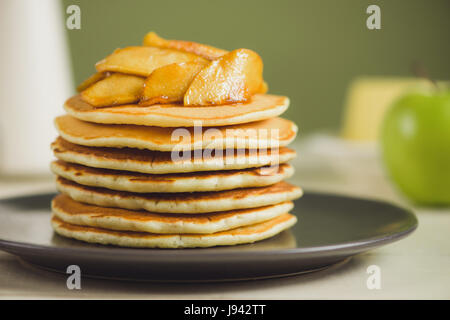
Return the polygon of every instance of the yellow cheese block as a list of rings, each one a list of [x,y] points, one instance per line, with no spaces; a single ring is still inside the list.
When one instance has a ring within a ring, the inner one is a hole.
[[[395,100],[404,94],[410,91],[422,90],[429,90],[434,86],[429,80],[418,78],[374,77],[366,77],[362,78],[358,78],[352,82],[348,90],[345,106],[341,135],[344,139],[369,142],[378,140],[381,124],[385,113]]]

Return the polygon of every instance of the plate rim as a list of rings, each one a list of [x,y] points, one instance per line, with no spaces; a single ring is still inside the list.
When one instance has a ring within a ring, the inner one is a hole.
[[[44,245],[11,240],[7,240],[0,238],[0,250],[21,256],[25,253],[30,254],[36,254],[40,251],[45,251],[46,256],[56,256],[61,258],[65,256],[74,256],[92,257],[101,254],[103,258],[110,258],[119,255],[122,257],[132,257],[136,260],[141,259],[150,259],[156,257],[161,261],[176,260],[180,262],[185,262],[194,261],[198,259],[207,260],[214,260],[218,258],[222,259],[246,261],[250,260],[254,261],[255,257],[261,257],[269,260],[283,256],[287,258],[308,254],[341,253],[346,250],[351,250],[356,252],[348,255],[350,256],[386,244],[402,239],[412,233],[418,228],[419,222],[417,217],[411,209],[383,200],[351,196],[328,192],[321,192],[305,190],[305,195],[321,196],[339,198],[352,201],[356,200],[389,207],[399,210],[408,215],[411,220],[411,226],[399,232],[388,234],[380,238],[370,238],[354,241],[348,241],[330,245],[312,246],[300,248],[274,249],[247,251],[238,251],[210,252],[201,248],[162,249],[156,248],[133,248],[109,246],[99,247],[52,247]],[[57,194],[45,192],[11,197],[1,199],[0,202],[14,199],[55,194]]]

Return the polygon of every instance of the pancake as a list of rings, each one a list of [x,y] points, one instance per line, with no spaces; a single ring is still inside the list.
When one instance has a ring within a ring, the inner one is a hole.
[[[285,182],[280,182],[270,186],[263,187],[239,189],[211,192],[177,193],[135,193],[111,190],[103,188],[84,186],[63,178],[59,177],[55,180],[57,188],[60,192],[69,196],[74,200],[95,205],[107,207],[115,207],[133,210],[146,210],[151,212],[166,213],[178,213],[193,214],[233,210],[237,209],[252,208],[276,204],[296,199],[302,196],[302,190],[298,187]]]
[[[185,173],[156,175],[104,169],[92,168],[59,160],[51,163],[51,170],[57,175],[80,184],[89,186],[100,187],[115,190],[141,193],[162,192],[185,192],[208,191],[219,191],[239,188],[267,186],[281,181],[290,177],[294,172],[293,167],[288,164],[281,164],[280,166],[271,168],[267,167],[239,170]]]
[[[182,248],[207,247],[229,245],[235,245],[253,242],[269,238],[292,226],[297,222],[297,218],[293,215],[286,213],[269,220],[248,226],[244,226],[229,230],[210,234],[161,234],[125,231],[114,231],[95,227],[81,226],[67,223],[55,216],[52,217],[51,223],[56,233],[65,237],[72,238],[86,242],[127,247],[154,248]]]
[[[286,202],[270,206],[248,209],[235,210],[223,212],[199,214],[195,215],[171,214],[153,213],[145,211],[136,211],[114,208],[108,208],[90,205],[78,202],[65,195],[57,195],[52,202],[52,211],[55,216],[67,223],[78,225],[97,227],[106,229],[155,233],[160,234],[213,233],[253,224],[271,219],[288,212],[293,208],[293,202]]]
[[[171,151],[205,149],[230,149],[243,148],[247,149],[274,148],[285,146],[295,138],[297,131],[296,125],[291,121],[280,118],[276,118],[240,125],[215,128],[179,128],[145,127],[147,126],[99,124],[82,121],[68,115],[55,118],[55,125],[59,133],[65,140],[80,145],[102,147],[114,147],[119,148],[126,147],[159,151]]]
[[[284,163],[294,158],[296,154],[294,150],[284,147],[277,150],[273,149],[267,150],[267,154],[261,153],[254,150],[233,150],[233,152],[224,151],[222,155],[210,154],[206,154],[198,159],[185,159],[172,160],[170,152],[164,152],[126,148],[113,148],[89,147],[73,144],[59,137],[51,145],[54,154],[58,159],[91,167],[155,174],[182,173],[204,171],[227,170],[234,170],[265,166],[280,163]]]
[[[159,104],[146,107],[134,104],[110,107],[96,108],[81,99],[80,95],[73,96],[66,101],[64,107],[67,113],[79,119],[91,122],[110,124],[130,124],[147,126],[170,127],[190,127],[194,126],[194,121],[202,121],[203,126],[221,126],[245,123],[267,119],[280,115],[288,108],[289,102],[288,97],[263,94],[258,94],[253,96],[251,101],[247,103],[223,105],[219,106],[209,106],[189,107],[178,104]]]

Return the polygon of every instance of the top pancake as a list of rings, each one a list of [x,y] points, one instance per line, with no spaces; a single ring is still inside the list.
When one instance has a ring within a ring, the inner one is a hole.
[[[288,108],[289,102],[288,97],[263,94],[257,94],[253,96],[251,101],[247,103],[233,104],[217,106],[207,106],[189,107],[177,104],[159,104],[148,106],[140,106],[136,104],[131,104],[111,107],[97,108],[83,101],[79,95],[73,96],[66,101],[64,107],[69,114],[79,119],[91,122],[110,124],[129,124],[149,126],[168,127],[191,127],[195,125],[195,121],[201,121],[202,126],[222,126],[245,123],[267,119],[280,115]]]

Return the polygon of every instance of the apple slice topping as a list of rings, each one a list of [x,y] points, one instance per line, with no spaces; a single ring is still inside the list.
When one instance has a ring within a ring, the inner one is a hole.
[[[105,78],[109,75],[108,72],[97,72],[86,79],[77,87],[77,91],[80,92],[86,89],[95,83]]]
[[[189,41],[177,40],[167,40],[160,37],[154,32],[150,32],[144,37],[143,44],[144,46],[148,46],[161,48],[174,49],[185,52],[193,53],[206,59],[210,60],[214,60],[228,53],[228,51],[207,45]]]
[[[269,89],[268,86],[267,82],[263,81],[261,84],[261,86],[257,93],[258,93],[262,94],[267,93],[268,89]]]
[[[144,46],[134,46],[116,50],[111,54],[96,64],[97,73],[82,82],[78,88],[84,101],[95,107],[111,106],[137,102],[144,106],[167,103],[181,103],[187,106],[194,106],[217,105],[246,102],[256,93],[265,93],[268,87],[262,76],[263,66],[261,57],[253,51],[248,49],[238,49],[230,52],[210,46],[189,41],[167,40],[160,37],[155,32],[149,32],[144,39]]]
[[[149,77],[145,81],[144,87],[140,103],[142,105],[150,105],[158,103],[176,103],[183,102],[183,99],[186,92],[194,78],[202,69],[208,65],[208,62],[191,61],[191,62],[176,63],[164,66],[153,71]]]
[[[263,65],[262,60],[258,54],[251,50],[247,49],[237,49],[226,54],[218,59],[213,61],[205,68],[200,71],[195,77],[188,89],[184,97],[184,106],[218,105],[248,101],[253,94],[260,92],[265,89],[262,75],[263,69]]]
[[[136,102],[140,99],[145,80],[145,78],[125,74],[115,73],[95,83],[80,93],[83,100],[96,107],[110,106]]]
[[[96,64],[96,68],[98,72],[116,72],[141,76],[147,77],[156,69],[169,64],[194,61],[204,62],[205,59],[195,54],[187,52],[183,52],[178,50],[153,47],[136,46],[134,47],[128,47],[121,49],[117,49],[110,55]]]

